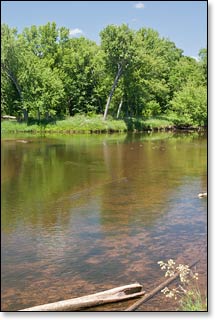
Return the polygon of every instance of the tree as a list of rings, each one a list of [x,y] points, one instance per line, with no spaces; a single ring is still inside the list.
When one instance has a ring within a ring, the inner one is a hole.
[[[201,78],[201,74],[199,65],[196,60],[190,57],[184,56],[180,58],[180,59],[172,69],[171,68],[169,79],[169,85],[172,95],[176,92],[180,90],[187,82],[190,79],[197,82],[197,83],[200,82]]]
[[[2,25],[1,34],[1,61],[2,81],[6,83],[6,76],[10,82],[11,81],[13,85],[16,90],[16,100],[19,100],[20,105],[23,105],[23,98],[22,89],[19,82],[18,75],[19,70],[20,66],[20,51],[16,41],[17,39],[17,30],[15,29],[11,29],[5,24]],[[5,94],[9,94],[8,92]],[[12,112],[15,110],[11,110]],[[6,86],[3,87],[6,88]]]
[[[186,122],[201,124],[206,122],[206,105],[207,63],[207,49],[201,49],[199,53],[199,61],[182,55],[182,50],[176,47],[174,43],[168,39],[161,38],[158,32],[149,28],[142,28],[138,31],[134,31],[124,24],[120,26],[110,25],[101,31],[101,46],[83,37],[79,38],[69,38],[69,29],[63,27],[59,28],[54,22],[38,27],[33,25],[29,28],[25,28],[21,34],[6,25],[2,25],[1,64],[2,75],[1,80],[1,109],[3,113],[19,116],[23,113],[27,122],[28,116],[40,119],[49,115],[59,117],[80,113],[91,114],[103,113],[103,119],[106,120],[108,112],[117,117],[121,116],[142,117],[155,117],[161,115],[166,115],[171,112]],[[190,115],[190,104],[192,110]]]
[[[127,25],[124,24],[120,26],[112,25],[107,26],[104,30],[102,30],[100,34],[101,38],[101,45],[106,54],[106,63],[108,71],[115,75],[114,81],[108,97],[104,113],[104,120],[106,120],[107,115],[110,103],[115,90],[119,80],[123,73],[129,66],[132,62],[135,51],[135,48],[133,44],[134,35],[133,31],[129,29]]]
[[[61,71],[60,76],[64,85],[67,98],[66,104],[70,115],[73,115],[77,113],[96,113],[100,107],[102,91],[99,87],[102,80],[103,62],[100,48],[92,41],[91,41],[83,37],[79,38],[74,38],[69,40],[66,47],[62,48],[63,52],[61,56],[61,61],[58,66]]]
[[[49,22],[45,25],[38,27],[34,25],[29,28],[25,28],[22,33],[21,37],[23,38],[23,45],[34,53],[38,58],[45,59],[50,67],[55,67],[56,63],[58,43],[58,41],[62,40],[62,37],[66,37],[64,28],[58,29],[55,22]],[[68,32],[69,35],[69,29]]]
[[[207,77],[206,70],[205,49],[203,52],[203,58],[198,62],[194,59],[190,57],[182,57],[173,69],[171,70],[169,82],[172,92],[172,97],[169,102],[170,108],[169,106],[170,111],[176,113],[177,121],[179,124],[183,123],[189,125],[197,125],[202,126],[207,124],[207,92],[206,83]]]
[[[205,82],[206,85],[207,83],[207,50],[206,48],[202,48],[201,50],[200,48],[199,55],[199,64],[201,68],[202,72],[204,76]]]
[[[26,58],[25,69],[23,69],[20,75],[20,82],[23,88],[24,104],[25,107],[31,117],[36,118],[36,117],[40,120],[41,116],[46,118],[51,115],[61,114],[61,109],[60,107],[64,98],[64,87],[62,82],[59,76],[59,72],[56,68],[52,70],[47,64],[45,60],[41,61],[30,52],[28,56],[26,52]]]
[[[124,108],[127,115],[134,116],[143,116],[147,117],[152,116],[159,115],[166,112],[170,95],[170,90],[168,82],[170,71],[175,65],[181,57],[182,51],[176,47],[174,43],[166,39],[160,37],[158,32],[150,28],[142,28],[134,34],[133,46],[135,47],[135,52],[133,58],[133,62],[130,68],[126,69],[124,75]]]
[[[183,87],[180,91],[175,93],[173,98],[171,102],[172,110],[177,114],[179,121],[178,119],[179,125],[183,123],[189,125],[194,125],[203,126],[207,124],[207,91],[205,86],[197,86],[196,83],[189,81]]]
[[[30,28],[25,28],[22,34],[17,35],[16,30],[11,29],[5,24],[2,29],[2,53],[1,64],[4,77],[1,79],[5,90],[10,87],[5,80],[5,74],[11,80],[18,94],[18,99],[14,99],[13,103],[14,107],[13,111],[19,116],[22,109],[24,116],[24,120],[27,121],[29,115],[33,117],[47,116],[49,114],[53,115],[61,111],[60,104],[64,96],[64,91],[63,84],[59,76],[59,72],[55,65],[53,58],[56,54],[56,47],[57,33],[55,24],[39,27],[33,26]],[[4,91],[4,95],[8,98],[4,98],[3,101],[9,101],[10,92]]]

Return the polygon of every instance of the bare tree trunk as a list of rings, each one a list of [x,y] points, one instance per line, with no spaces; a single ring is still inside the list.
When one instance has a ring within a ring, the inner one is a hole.
[[[122,98],[119,105],[117,113],[117,118],[118,120],[119,116],[123,102],[123,98]]]
[[[117,85],[119,79],[122,73],[122,65],[118,65],[118,71],[115,78],[114,82],[109,95],[107,101],[104,114],[103,119],[104,120],[106,120],[106,118],[109,106],[114,92]]]

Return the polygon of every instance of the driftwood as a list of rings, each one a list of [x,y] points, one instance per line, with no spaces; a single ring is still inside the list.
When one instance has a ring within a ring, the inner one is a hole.
[[[146,292],[142,290],[143,286],[138,283],[127,285],[115,288],[94,294],[72,299],[60,301],[52,303],[41,305],[20,310],[18,311],[75,311],[79,310],[83,308],[90,307],[103,304],[116,302],[124,300],[138,297],[144,294]]]
[[[198,196],[200,198],[207,197],[207,192],[202,192],[204,193],[199,193]]]
[[[176,273],[171,277],[169,278],[159,285],[154,289],[148,293],[146,294],[140,299],[132,305],[125,310],[126,311],[133,311],[137,309],[140,305],[147,301],[151,298],[157,293],[168,285],[176,279],[178,278],[179,274],[180,273]],[[199,261],[199,260],[189,266],[189,268],[191,268],[196,265]]]

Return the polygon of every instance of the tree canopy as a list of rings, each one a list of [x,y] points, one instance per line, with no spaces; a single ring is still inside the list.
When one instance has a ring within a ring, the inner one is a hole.
[[[121,118],[128,117],[155,117],[163,115],[171,115],[178,118],[180,122],[188,124],[207,125],[207,51],[205,47],[200,49],[198,61],[191,57],[184,56],[183,51],[168,39],[161,37],[157,31],[149,28],[142,28],[136,32],[124,24],[120,26],[109,25],[100,32],[101,41],[100,45],[84,37],[74,38],[69,37],[69,29],[62,27],[58,28],[54,22],[41,26],[33,26],[24,29],[22,33],[18,34],[17,30],[3,24],[1,34],[1,84],[2,88],[1,99],[1,113],[13,115],[26,121],[30,118],[37,119],[72,116],[76,114],[104,114],[104,121],[108,115]]]

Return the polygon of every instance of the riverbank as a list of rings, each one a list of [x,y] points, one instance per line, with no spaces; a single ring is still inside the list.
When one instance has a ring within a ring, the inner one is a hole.
[[[184,124],[180,126],[176,126],[176,122],[171,119],[165,117],[144,119],[145,118],[134,118],[130,117],[118,120],[110,118],[104,121],[101,115],[96,115],[92,117],[89,116],[79,115],[62,120],[58,120],[42,121],[31,120],[27,123],[23,122],[19,122],[15,120],[3,120],[1,123],[1,133],[12,132],[16,133],[19,132],[26,132],[39,133],[43,132],[48,133],[99,133],[125,132],[129,131],[131,132],[154,131],[166,130],[183,129],[198,129],[198,127],[190,126],[184,126]]]

